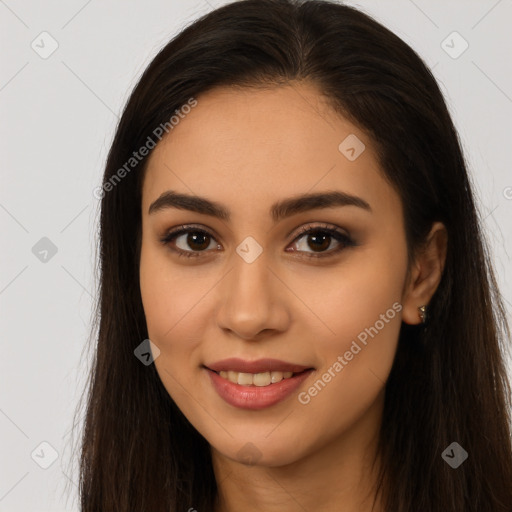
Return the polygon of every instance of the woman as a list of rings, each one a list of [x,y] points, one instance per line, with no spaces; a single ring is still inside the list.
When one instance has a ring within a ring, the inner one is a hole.
[[[315,510],[330,511],[512,511],[511,391],[503,359],[510,334],[485,246],[458,137],[435,79],[416,53],[393,33],[357,9],[326,1],[244,0],[221,7],[193,23],[166,45],[148,66],[127,103],[111,147],[101,189],[101,275],[98,343],[90,380],[80,466],[82,510],[151,511]]]

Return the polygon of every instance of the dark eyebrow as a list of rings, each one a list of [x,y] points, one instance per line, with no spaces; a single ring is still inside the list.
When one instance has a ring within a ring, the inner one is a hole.
[[[316,193],[301,195],[278,201],[271,207],[270,214],[274,222],[299,213],[315,209],[345,206],[355,206],[371,212],[372,210],[368,202],[360,197],[337,191]],[[230,211],[221,204],[202,197],[177,192],[169,190],[160,195],[149,207],[148,213],[152,214],[170,208],[184,209],[198,213],[215,217],[226,221],[230,221]]]

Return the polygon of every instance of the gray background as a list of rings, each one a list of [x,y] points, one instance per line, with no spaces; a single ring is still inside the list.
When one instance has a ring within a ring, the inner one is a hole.
[[[77,510],[76,465],[72,462],[70,433],[76,403],[83,388],[90,354],[85,351],[97,283],[94,275],[98,201],[91,192],[100,182],[104,163],[120,111],[141,72],[156,53],[182,26],[226,1],[203,0],[135,2],[82,0],[64,2],[0,0],[1,67],[0,71],[1,159],[0,220],[2,239],[0,287],[1,320],[0,395],[0,512]],[[465,149],[508,312],[512,311],[511,260],[512,179],[511,166],[512,73],[510,68],[512,0],[435,1],[417,0],[372,1],[346,2],[363,8],[410,44],[428,63],[441,85]],[[465,41],[470,45],[460,56]],[[59,47],[48,56],[53,44]]]

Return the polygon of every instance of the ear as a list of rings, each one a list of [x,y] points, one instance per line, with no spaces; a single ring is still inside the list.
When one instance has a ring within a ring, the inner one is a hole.
[[[413,325],[421,323],[421,319],[418,308],[423,305],[427,306],[435,292],[440,282],[445,264],[447,247],[447,231],[443,223],[437,222],[433,225],[424,245],[418,251],[411,266],[404,289],[402,300],[403,310],[402,319],[405,323]]]

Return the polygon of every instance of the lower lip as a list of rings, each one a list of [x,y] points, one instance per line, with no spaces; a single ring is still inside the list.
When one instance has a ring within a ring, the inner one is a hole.
[[[210,376],[213,385],[219,396],[232,406],[244,409],[257,410],[269,407],[285,399],[292,394],[311,373],[314,370],[307,370],[277,383],[266,386],[245,386],[234,383],[222,377],[212,370],[206,369]]]

